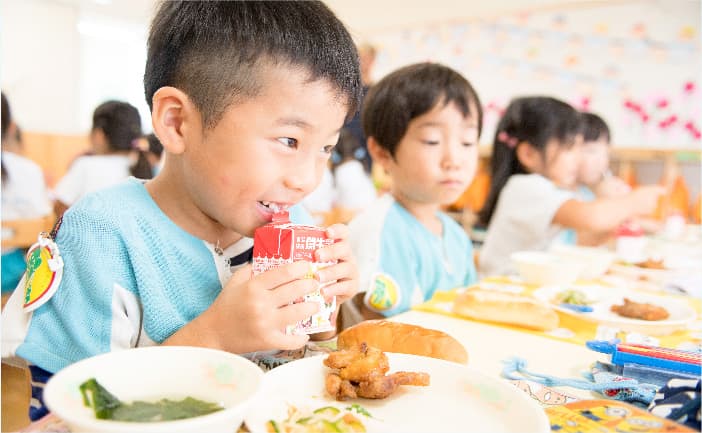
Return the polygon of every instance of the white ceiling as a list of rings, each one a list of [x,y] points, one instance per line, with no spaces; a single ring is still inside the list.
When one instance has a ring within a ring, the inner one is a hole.
[[[593,0],[323,0],[342,19],[356,38],[363,38],[381,30],[406,27],[416,25],[460,19],[467,19],[481,17],[494,17],[502,14],[530,10],[540,10],[554,8],[582,7],[602,2]],[[47,2],[74,6],[84,13],[103,15],[118,19],[147,24],[153,12],[156,0],[39,0]],[[611,2],[630,2],[635,0],[608,0]]]

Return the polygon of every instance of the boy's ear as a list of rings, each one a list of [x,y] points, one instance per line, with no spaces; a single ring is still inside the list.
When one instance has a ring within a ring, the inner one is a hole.
[[[177,154],[181,153],[185,150],[186,136],[189,131],[198,126],[193,124],[200,122],[199,113],[186,94],[177,88],[166,86],[157,90],[152,99],[152,124],[154,132],[161,142],[165,150],[173,154]]]
[[[368,151],[374,163],[378,163],[382,167],[387,170],[388,165],[393,159],[388,150],[381,146],[373,136],[367,138],[367,143]]]

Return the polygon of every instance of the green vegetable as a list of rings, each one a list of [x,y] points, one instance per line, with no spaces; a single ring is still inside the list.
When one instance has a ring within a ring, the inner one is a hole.
[[[339,414],[340,412],[341,411],[337,408],[332,406],[326,406],[317,409],[313,411],[314,414],[335,416]]]
[[[308,423],[314,418],[310,416],[306,417],[303,417],[296,421],[297,424],[301,424],[304,425]]]
[[[355,403],[350,406],[345,408],[346,410],[350,411],[354,411],[359,414],[363,415],[367,417],[373,418],[373,416],[364,408],[360,405]]]
[[[575,305],[588,305],[592,303],[583,292],[576,290],[567,290],[562,292],[557,295],[557,302]]]
[[[80,390],[83,396],[83,400],[85,405],[93,408],[96,418],[130,422],[153,422],[184,419],[209,414],[223,409],[220,405],[188,397],[182,400],[177,400],[162,399],[156,402],[136,401],[130,404],[122,402],[103,387],[93,378],[80,385]]]
[[[342,433],[342,431],[337,424],[337,423],[324,419],[323,421],[322,419],[322,424],[324,427],[324,431],[331,432],[335,432]]]
[[[277,424],[274,420],[270,420],[269,423],[269,424],[272,428],[274,433],[280,433],[280,431]],[[269,430],[270,432],[270,429]]]
[[[111,419],[113,411],[122,404],[119,399],[113,395],[97,382],[95,378],[92,378],[81,384],[79,388],[83,397],[84,406],[92,406],[94,410],[96,418],[101,419]]]

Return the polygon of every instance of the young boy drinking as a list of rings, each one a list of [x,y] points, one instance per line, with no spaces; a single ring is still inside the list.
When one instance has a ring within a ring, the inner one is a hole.
[[[307,318],[317,311],[317,304],[291,302],[316,289],[320,282],[337,281],[324,288],[324,296],[342,302],[357,291],[357,271],[343,224],[329,227],[326,234],[337,242],[316,251],[317,261],[338,263],[317,272],[317,280],[304,278],[311,264],[299,261],[253,276],[249,264],[254,230],[272,220],[274,208],[289,208],[317,186],[344,121],[356,110],[361,88],[357,54],[351,36],[331,11],[319,2],[167,2],[161,4],[151,25],[144,81],[146,98],[152,112],[152,125],[167,154],[167,162],[158,177],[145,183],[132,179],[118,186],[89,195],[71,207],[45,244],[62,262],[62,277],[56,287],[43,287],[32,267],[25,278],[32,291],[46,289],[45,297],[24,308],[26,290],[18,290],[3,314],[3,356],[16,354],[29,362],[38,403],[31,414],[33,420],[42,414],[40,386],[49,375],[78,360],[104,352],[154,344],[204,346],[241,354],[276,349],[295,349],[304,345],[309,336],[285,334],[286,326]]]
[[[471,243],[462,227],[441,211],[441,207],[454,202],[468,186],[476,171],[482,115],[480,101],[470,83],[456,71],[438,64],[420,63],[402,68],[392,73],[373,86],[364,101],[362,122],[374,164],[380,164],[392,177],[392,189],[351,222],[350,226],[352,247],[359,262],[361,294],[345,307],[344,326],[364,318],[390,316],[407,310],[413,305],[430,299],[436,290],[447,290],[473,283],[476,278]]]

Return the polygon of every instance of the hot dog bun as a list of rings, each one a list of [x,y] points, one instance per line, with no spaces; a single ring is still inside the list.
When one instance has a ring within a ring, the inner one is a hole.
[[[559,321],[557,313],[548,306],[533,298],[521,295],[506,292],[475,289],[470,289],[455,298],[453,312],[459,315],[475,319],[515,325],[538,330],[550,330],[558,327]]]
[[[449,335],[441,331],[425,328],[419,326],[383,320],[368,320],[359,323],[341,332],[337,339],[337,348],[342,349],[348,349],[360,345],[363,341],[369,346],[377,348],[385,352],[405,353],[442,359],[464,364],[468,362],[468,355],[463,345]]]

